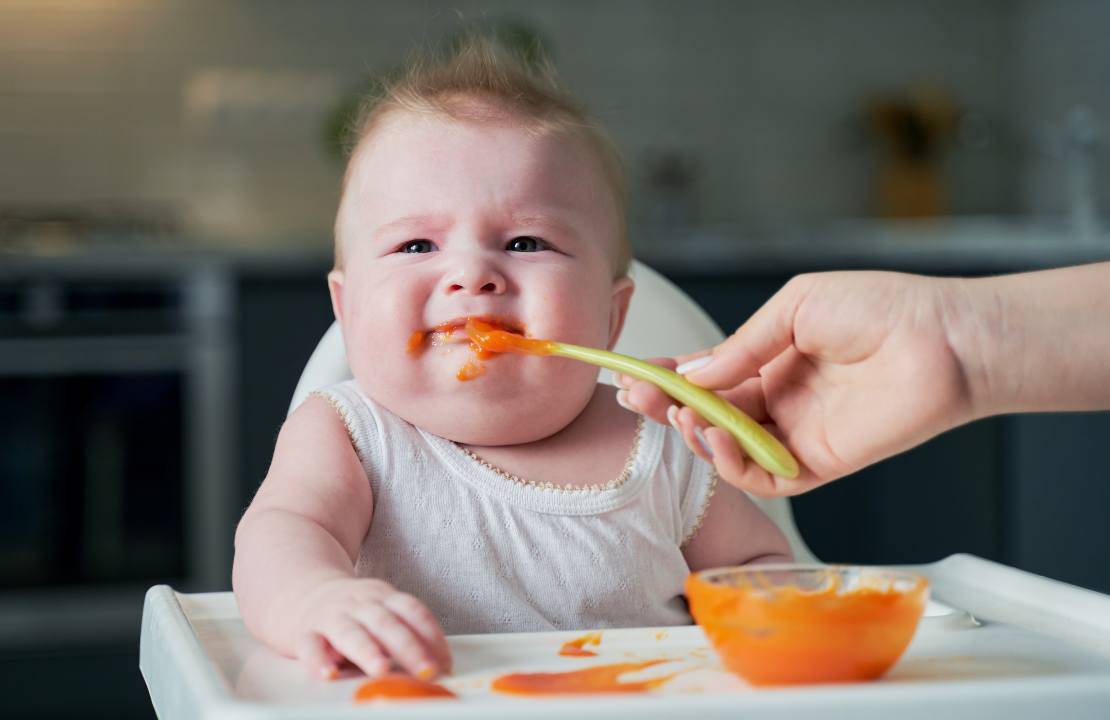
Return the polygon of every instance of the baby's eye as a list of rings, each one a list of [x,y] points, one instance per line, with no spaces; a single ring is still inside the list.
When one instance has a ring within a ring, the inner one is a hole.
[[[543,240],[539,238],[531,236],[520,236],[508,241],[507,249],[512,252],[536,252],[549,249],[549,245]]]
[[[427,253],[432,252],[435,248],[434,242],[424,239],[410,240],[400,248],[400,251],[404,253]]]

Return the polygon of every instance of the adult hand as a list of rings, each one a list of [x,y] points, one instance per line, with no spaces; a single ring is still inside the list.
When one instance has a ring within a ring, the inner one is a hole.
[[[966,293],[959,280],[880,272],[840,272],[798,276],[789,282],[729,338],[712,350],[676,358],[689,381],[718,392],[777,435],[798,458],[802,470],[795,480],[773,476],[746,457],[728,433],[709,425],[688,408],[681,408],[653,385],[620,375],[621,403],[660,422],[672,421],[693,451],[714,463],[721,479],[759,496],[791,495],[803,492],[913,446],[946,429],[974,418],[977,411],[968,364],[957,351],[954,337],[967,335],[962,320]]]

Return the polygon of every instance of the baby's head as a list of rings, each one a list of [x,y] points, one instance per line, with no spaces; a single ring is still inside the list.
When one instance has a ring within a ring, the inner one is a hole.
[[[616,342],[632,292],[620,164],[613,145],[577,104],[559,89],[550,70],[537,70],[506,57],[487,42],[473,38],[445,62],[416,64],[368,107],[357,128],[358,140],[347,168],[336,223],[336,268],[329,276],[333,307],[341,324],[352,372],[365,393],[400,417],[428,431],[459,442],[483,445],[519,444],[546,437],[565,427],[582,411],[594,392],[597,369],[565,359],[507,355],[485,361],[486,373],[465,383],[455,377],[470,353],[466,343],[449,343],[413,352],[408,345],[413,335],[478,317],[494,319],[532,336],[608,348]]]

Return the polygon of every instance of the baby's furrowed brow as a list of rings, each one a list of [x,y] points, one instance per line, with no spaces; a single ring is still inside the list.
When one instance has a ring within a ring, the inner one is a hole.
[[[378,237],[385,234],[394,234],[399,232],[414,233],[427,233],[441,231],[451,225],[448,217],[441,215],[408,215],[387,222],[374,228],[371,234],[372,237]]]
[[[578,231],[572,222],[561,214],[525,212],[526,213],[514,213],[511,217],[512,222],[518,226],[531,226],[551,228],[567,234],[577,235]]]

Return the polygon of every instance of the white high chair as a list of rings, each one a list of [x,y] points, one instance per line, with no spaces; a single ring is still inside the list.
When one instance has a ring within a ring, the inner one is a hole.
[[[712,346],[723,340],[724,335],[710,317],[690,298],[676,286],[656,271],[639,261],[633,261],[630,275],[637,284],[623,330],[614,351],[637,357],[670,357]],[[340,327],[334,322],[323,336],[308,361],[293,394],[289,412],[296,408],[312,391],[351,377]],[[787,538],[797,562],[816,562],[815,558],[802,539],[794,523],[789,503],[786,498],[766,499],[751,497],[777,525]],[[612,384],[611,373],[603,370],[602,381]]]

